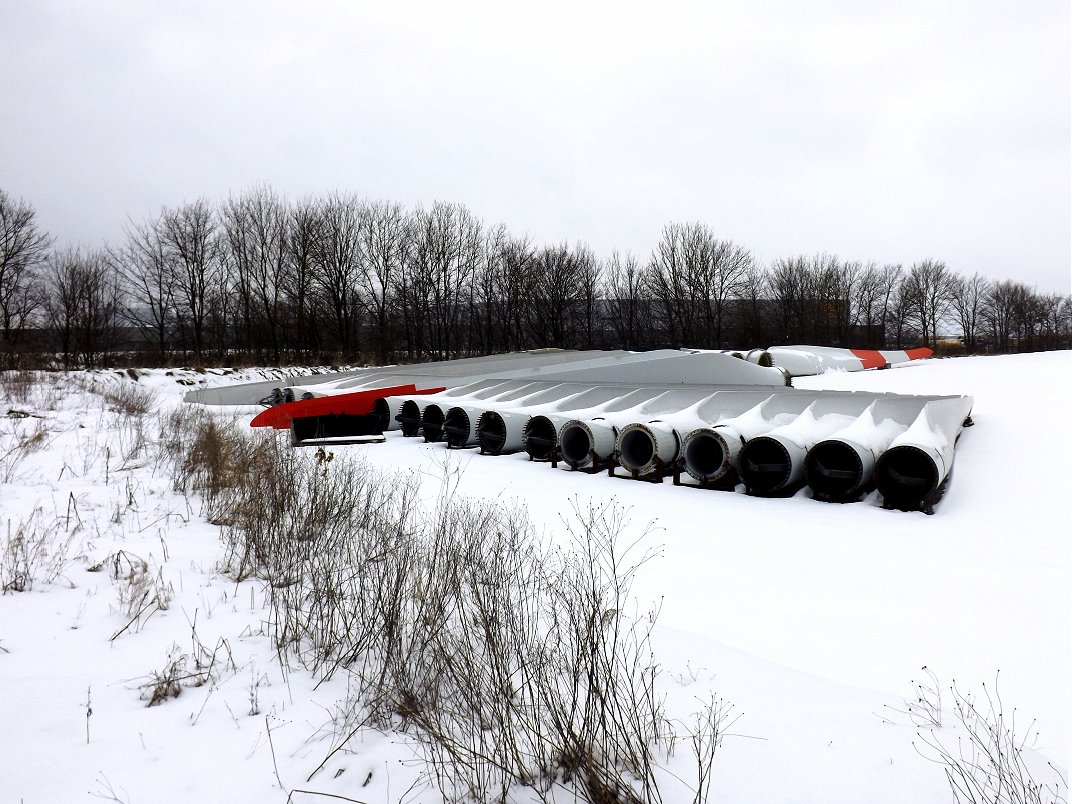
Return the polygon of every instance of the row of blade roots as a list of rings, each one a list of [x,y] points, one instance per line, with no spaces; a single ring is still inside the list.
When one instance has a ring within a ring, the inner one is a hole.
[[[851,403],[826,403],[843,409],[840,418],[817,414],[802,399],[788,424],[748,430],[745,417],[686,429],[658,419],[619,426],[607,418],[573,419],[519,411],[483,410],[477,405],[443,405],[425,400],[379,401],[375,411],[387,428],[399,427],[405,437],[423,435],[426,442],[445,442],[450,448],[479,447],[482,454],[499,455],[525,450],[534,461],[562,460],[575,470],[616,463],[636,477],[682,472],[704,486],[728,487],[741,482],[750,494],[761,496],[788,496],[807,484],[817,499],[838,502],[855,501],[877,487],[887,507],[918,510],[936,499],[951,468],[954,444],[962,426],[970,421],[971,398],[915,398],[914,407],[901,405],[901,425],[892,431],[887,425],[891,414],[879,408],[897,401],[845,397]],[[781,415],[790,407],[786,399],[779,400]],[[873,432],[886,432],[885,439],[875,437]]]

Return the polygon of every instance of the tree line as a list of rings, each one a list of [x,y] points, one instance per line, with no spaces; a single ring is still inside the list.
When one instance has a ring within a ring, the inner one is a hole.
[[[55,364],[87,368],[115,361],[120,353],[136,352],[138,360],[204,365],[243,362],[397,362],[458,357],[541,347],[646,349],[660,347],[731,348],[796,343],[863,348],[935,346],[966,353],[1040,350],[1072,347],[1072,301],[1068,295],[1038,293],[1023,282],[962,275],[938,260],[923,260],[908,266],[847,260],[828,254],[791,256],[762,265],[745,246],[720,238],[702,222],[667,224],[650,256],[616,252],[600,259],[586,243],[536,244],[531,238],[482,221],[463,205],[443,202],[408,210],[397,203],[337,194],[291,201],[264,185],[214,204],[204,199],[164,209],[144,221],[127,223],[122,243],[93,249],[55,248],[31,205],[0,191],[0,366]]]

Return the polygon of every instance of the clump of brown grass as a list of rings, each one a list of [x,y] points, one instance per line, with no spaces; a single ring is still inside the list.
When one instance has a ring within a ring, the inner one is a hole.
[[[31,392],[38,381],[38,376],[36,372],[25,370],[0,371],[0,390],[7,403],[26,404],[31,396]]]
[[[131,383],[121,382],[118,384],[110,385],[99,391],[107,409],[113,412],[134,417],[143,417],[152,411],[157,405],[158,401],[156,395],[149,389]]]
[[[70,528],[70,521],[65,527],[60,517],[52,522],[44,522],[43,508],[37,507],[26,519],[6,520],[2,549],[0,553],[0,589],[4,593],[29,591],[36,583],[49,584],[61,578],[68,564],[68,559],[79,525]]]

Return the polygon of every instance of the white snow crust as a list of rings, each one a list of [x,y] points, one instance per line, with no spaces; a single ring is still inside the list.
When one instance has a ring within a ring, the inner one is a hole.
[[[859,504],[824,504],[802,491],[790,499],[767,499],[552,469],[520,455],[489,457],[387,433],[387,443],[333,448],[338,458],[365,459],[384,469],[423,473],[429,498],[439,492],[438,478],[454,470],[459,494],[523,503],[549,538],[557,538],[573,502],[616,500],[631,511],[628,538],[657,551],[633,584],[639,610],[660,606],[654,646],[670,715],[684,718],[713,690],[733,703],[740,716],[716,757],[713,802],[947,802],[952,799],[941,768],[916,753],[917,727],[898,714],[925,664],[945,683],[977,691],[1000,675],[1000,695],[1023,725],[1037,719],[1031,762],[1044,771],[1047,760],[1067,770],[1072,706],[1070,492],[1072,352],[920,361],[886,370],[797,378],[804,388],[974,396],[973,427],[962,432],[947,493],[932,516],[884,510],[875,492]],[[0,388],[0,445],[41,424],[45,445],[0,477],[0,529],[8,534],[33,517],[70,542],[67,565],[56,581],[0,597],[0,802],[282,802],[297,788],[369,802],[436,802],[439,794],[425,782],[411,742],[402,735],[365,731],[307,782],[332,747],[322,730],[346,690],[341,678],[319,685],[300,668],[281,669],[265,629],[264,595],[258,581],[237,582],[219,573],[220,529],[203,518],[199,499],[174,493],[166,470],[150,461],[122,459],[121,422],[86,388],[135,382],[119,372],[73,373],[22,403],[11,402]],[[176,650],[189,651],[195,624],[198,639],[210,648],[226,639],[236,670],[150,709],[138,689]],[[144,558],[174,594],[170,607],[116,637],[127,622],[108,573],[87,570],[118,551]],[[177,405],[189,382],[210,386],[282,375],[263,371],[230,372],[142,371],[137,383],[157,392],[162,410]],[[688,747],[680,747],[669,767],[688,775]],[[685,784],[664,796],[668,804],[693,801]],[[241,407],[224,412],[248,421],[259,409]],[[10,407],[44,418],[11,418]],[[295,794],[294,801],[329,800]],[[256,437],[286,437],[257,429]]]

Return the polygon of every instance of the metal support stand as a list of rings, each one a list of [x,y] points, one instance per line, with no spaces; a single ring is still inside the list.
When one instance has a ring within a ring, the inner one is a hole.
[[[736,473],[731,470],[723,477],[716,481],[702,480],[687,481],[682,471],[684,467],[683,461],[679,459],[675,464],[673,470],[673,485],[688,488],[723,491],[735,491],[738,481]]]
[[[673,467],[677,464],[677,461],[673,461],[668,464],[656,457],[654,459],[655,467],[655,471],[642,475],[634,470],[626,470],[628,474],[620,475],[615,473],[616,464],[611,464],[608,471],[608,475],[619,479],[634,480],[658,484],[662,483],[665,476],[673,471]]]
[[[606,469],[609,473],[613,475],[613,469],[616,464],[616,458],[612,455],[605,458],[592,451],[589,452],[590,462],[589,466],[581,467],[575,466],[562,458],[561,452],[560,448],[556,446],[551,453],[550,461],[552,468],[557,468],[559,462],[562,461],[566,462],[570,471],[576,471],[588,474],[597,474]]]

